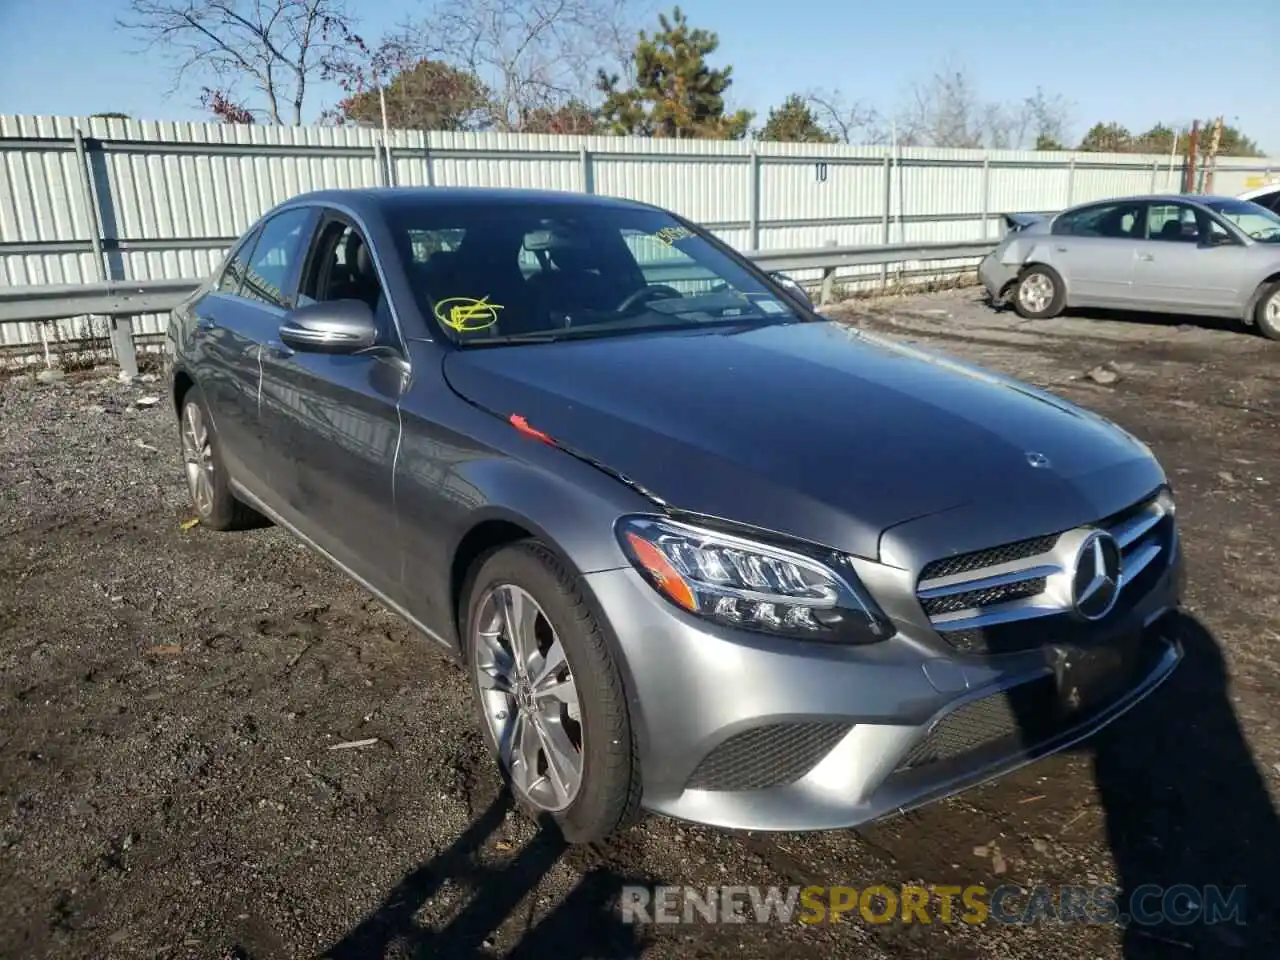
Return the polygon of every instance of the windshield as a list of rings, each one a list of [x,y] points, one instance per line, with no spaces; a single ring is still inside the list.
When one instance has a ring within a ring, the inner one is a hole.
[[[1280,243],[1280,216],[1253,202],[1232,199],[1205,201],[1207,206],[1234,224],[1250,237],[1259,241]]]
[[[400,204],[388,214],[409,279],[424,315],[433,316],[464,345],[606,336],[632,332],[723,324],[772,324],[808,320],[794,305],[771,290],[760,278],[698,233],[659,210],[561,202],[536,203]]]

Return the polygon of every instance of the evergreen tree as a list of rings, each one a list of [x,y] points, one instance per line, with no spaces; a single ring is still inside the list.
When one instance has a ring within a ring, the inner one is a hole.
[[[837,138],[822,127],[806,101],[800,95],[792,94],[787,97],[781,106],[770,110],[766,123],[760,133],[760,139],[770,141],[824,143],[835,143]]]
[[[724,95],[731,84],[732,67],[711,68],[705,59],[720,46],[716,33],[690,27],[684,13],[677,6],[670,16],[659,14],[659,30],[651,37],[642,31],[632,56],[635,79],[633,87],[621,90],[618,76],[599,72],[598,87],[605,97],[600,116],[612,131],[619,134],[680,138],[739,139],[745,135],[753,114],[744,110],[726,116]]]

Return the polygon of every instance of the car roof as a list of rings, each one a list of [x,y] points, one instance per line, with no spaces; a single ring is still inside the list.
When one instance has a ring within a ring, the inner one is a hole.
[[[591,206],[606,208],[654,209],[651,205],[627,199],[566,191],[481,187],[380,187],[361,189],[333,189],[309,192],[290,199],[289,204],[330,202],[343,205],[363,215],[384,212],[395,205],[409,203],[448,206],[500,206],[504,205]]]
[[[1168,193],[1166,194],[1151,194],[1115,197],[1106,197],[1074,205],[1063,212],[1089,208],[1097,206],[1130,202],[1167,203],[1187,203],[1204,205],[1213,202],[1233,202],[1239,198],[1223,195],[1183,194]]]
[[[1235,199],[1246,200],[1251,200],[1280,190],[1280,176],[1259,187],[1248,190],[1238,195]]]

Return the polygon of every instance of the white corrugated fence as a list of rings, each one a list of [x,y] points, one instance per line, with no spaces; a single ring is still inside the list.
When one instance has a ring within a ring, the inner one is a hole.
[[[1091,199],[1177,189],[1182,171],[1165,156],[938,149],[869,147],[512,134],[393,131],[384,150],[380,131],[347,127],[243,126],[89,118],[0,116],[0,286],[198,277],[215,267],[229,243],[269,207],[301,192],[324,188],[422,185],[535,187],[622,196],[659,204],[707,226],[740,250],[761,250],[873,244],[966,241],[996,236],[1002,211],[1048,212]],[[1280,170],[1280,161],[1223,159],[1218,162],[1214,192],[1234,194]],[[42,342],[35,324],[0,325],[0,346],[11,348]],[[149,316],[134,325],[141,334],[160,332],[160,318]],[[76,338],[75,321],[57,335]]]

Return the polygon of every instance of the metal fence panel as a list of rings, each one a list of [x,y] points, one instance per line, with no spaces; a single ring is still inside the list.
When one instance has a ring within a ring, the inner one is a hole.
[[[0,116],[0,286],[19,286],[115,280],[174,279],[204,275],[218,263],[230,241],[271,206],[299,193],[323,188],[398,185],[504,186],[591,192],[657,203],[705,224],[739,249],[792,249],[889,243],[939,243],[998,236],[1001,211],[1051,212],[1085,200],[1179,188],[1182,161],[1158,156],[910,148],[899,153],[882,146],[694,141],[517,134],[390,131],[388,160],[381,131],[361,128],[244,126],[90,118]],[[1280,160],[1221,159],[1215,172],[1215,193],[1236,194],[1280,172]],[[0,347],[39,343],[50,332],[31,324],[0,325]],[[83,320],[52,330],[56,338],[80,336]],[[135,325],[140,332],[160,332],[161,317],[146,317]],[[855,267],[850,276],[886,275],[880,267]]]

